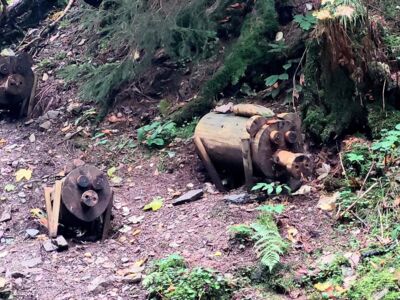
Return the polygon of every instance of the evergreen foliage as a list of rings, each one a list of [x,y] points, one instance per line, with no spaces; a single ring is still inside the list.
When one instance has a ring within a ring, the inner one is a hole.
[[[275,2],[272,0],[260,0],[255,3],[253,12],[246,17],[239,37],[235,43],[228,49],[223,65],[209,81],[205,85],[200,94],[199,98],[194,100],[185,106],[183,110],[174,116],[174,121],[180,123],[193,117],[193,116],[200,115],[206,112],[211,108],[216,97],[228,87],[239,83],[249,69],[260,64],[266,65],[274,59],[277,55],[271,51],[271,46],[270,42],[275,35],[278,27],[277,15],[275,9]]]

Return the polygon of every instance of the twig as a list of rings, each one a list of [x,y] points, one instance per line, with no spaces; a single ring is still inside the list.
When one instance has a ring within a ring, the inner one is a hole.
[[[339,219],[341,218],[355,206],[359,200],[360,200],[369,192],[379,183],[377,182],[376,182],[370,186],[361,196],[357,197],[355,201],[344,211],[336,218]]]
[[[360,189],[360,193],[362,191],[367,181],[367,179],[368,179],[371,172],[375,165],[375,163],[374,161],[371,165],[371,166],[364,180]]]
[[[386,82],[386,78],[384,81],[382,92],[382,106],[384,113],[385,111],[385,94]]]
[[[380,223],[381,235],[382,241],[384,238],[384,233],[382,221],[382,214],[381,214],[379,206],[378,207],[378,211]]]
[[[344,177],[345,175],[346,180],[348,180],[348,178],[346,170],[345,170],[341,154],[339,151],[339,157],[340,163],[343,171]]]
[[[296,75],[302,63],[303,59],[304,59],[308,49],[308,47],[307,46],[303,53],[301,58],[299,64],[298,64],[293,76],[293,80],[292,95],[292,102],[294,111],[296,112],[297,110],[295,103],[295,92],[297,91],[296,86]]]
[[[37,37],[30,42],[24,46],[23,46],[20,44],[18,48],[23,51],[30,47],[33,44],[39,41],[45,37],[61,20],[71,8],[75,0],[69,0],[68,4],[58,18],[48,25],[42,29]]]

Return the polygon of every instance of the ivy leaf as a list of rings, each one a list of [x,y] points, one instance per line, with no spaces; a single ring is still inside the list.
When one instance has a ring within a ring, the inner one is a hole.
[[[275,84],[279,79],[279,75],[272,75],[268,77],[267,77],[265,81],[265,83],[267,86],[271,86]]]
[[[278,185],[276,188],[276,194],[279,195],[282,191],[283,189],[281,185]]]
[[[286,70],[287,70],[293,65],[290,63],[283,65],[283,69]]]
[[[163,201],[164,199],[160,197],[155,197],[152,202],[149,203],[144,206],[143,210],[146,211],[150,210],[155,211],[159,210],[163,205]]]
[[[289,79],[289,75],[286,73],[282,73],[284,74],[280,74],[278,77],[279,80],[288,80]]]
[[[25,178],[26,180],[30,180],[32,175],[32,170],[28,169],[20,169],[15,173],[16,181],[18,182]]]

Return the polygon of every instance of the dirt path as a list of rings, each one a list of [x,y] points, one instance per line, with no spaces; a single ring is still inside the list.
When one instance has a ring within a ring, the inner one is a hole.
[[[172,174],[156,172],[158,166],[157,157],[143,159],[139,153],[135,163],[126,165],[120,164],[118,173],[123,179],[122,187],[114,187],[115,197],[113,228],[110,238],[103,243],[71,244],[68,251],[57,253],[46,253],[42,247],[46,231],[31,215],[30,210],[34,207],[44,209],[42,186],[52,184],[56,174],[60,172],[65,164],[77,157],[84,157],[87,162],[93,163],[106,171],[111,166],[98,158],[104,156],[101,149],[93,149],[85,154],[78,150],[72,150],[66,146],[54,148],[60,138],[56,138],[57,127],[47,133],[38,131],[34,126],[26,126],[2,121],[0,132],[0,136],[7,141],[1,149],[1,186],[11,183],[17,187],[13,192],[3,192],[1,205],[2,211],[11,207],[11,220],[0,224],[0,230],[2,238],[0,245],[0,273],[12,278],[17,299],[92,299],[96,295],[95,299],[145,299],[139,284],[131,284],[132,280],[122,277],[122,270],[133,266],[135,262],[160,258],[172,253],[181,253],[191,265],[210,267],[227,273],[238,267],[253,263],[255,258],[251,248],[238,251],[230,248],[226,229],[228,225],[249,221],[254,219],[253,204],[244,208],[226,204],[220,195],[206,195],[202,200],[180,206],[172,207],[169,193],[187,190],[187,185],[192,188],[203,187],[194,170],[198,162],[193,153],[178,154],[176,158],[180,166]],[[15,183],[14,173],[21,168],[33,168],[33,178],[25,185]],[[166,199],[164,207],[156,212],[143,212],[142,207],[156,196],[160,196]],[[27,239],[26,229],[38,229],[41,233],[36,239]],[[129,224],[128,219],[133,216],[145,216],[139,224]],[[117,230],[128,224],[131,228],[124,234]],[[35,135],[35,142],[28,141],[31,134]],[[224,252],[221,256],[214,255],[218,251]]]

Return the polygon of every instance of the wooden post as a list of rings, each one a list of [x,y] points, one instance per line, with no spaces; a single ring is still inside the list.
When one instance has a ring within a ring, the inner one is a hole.
[[[248,190],[250,190],[253,184],[253,164],[251,156],[250,142],[250,138],[242,138],[241,141],[242,152],[243,158],[243,164],[245,176],[245,183]]]
[[[208,172],[217,189],[222,192],[226,191],[219,176],[207,152],[204,146],[202,141],[198,136],[194,136],[194,142],[198,151],[200,157],[205,165]]]
[[[55,183],[54,189],[46,187],[45,190],[45,195],[46,207],[48,219],[48,225],[49,237],[53,238],[57,237],[58,225],[60,211],[61,203],[61,197],[62,181],[58,179]],[[53,195],[53,203],[50,202]]]

